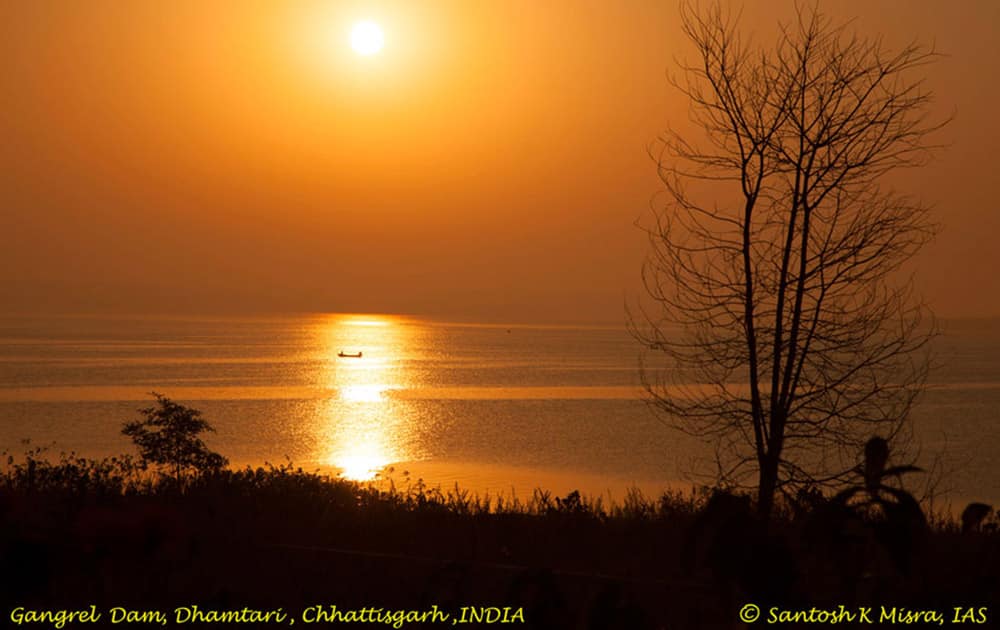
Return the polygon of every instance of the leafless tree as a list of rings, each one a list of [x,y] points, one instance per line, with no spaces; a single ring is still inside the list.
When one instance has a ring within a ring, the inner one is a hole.
[[[945,123],[929,117],[931,96],[913,72],[938,57],[932,48],[915,43],[894,51],[877,39],[864,39],[811,8],[799,8],[796,19],[779,29],[776,43],[768,48],[748,44],[738,32],[738,19],[719,6],[703,9],[682,6],[683,28],[698,53],[696,63],[684,64],[673,82],[691,102],[690,116],[699,138],[668,130],[653,149],[668,200],[647,229],[653,249],[642,272],[650,300],[629,316],[634,333],[667,363],[656,368],[644,360],[644,382],[650,398],[673,426],[716,443],[720,479],[734,486],[757,488],[759,512],[770,514],[776,493],[840,483],[854,468],[865,442],[875,434],[894,441],[906,432],[908,414],[928,372],[927,344],[936,327],[900,269],[934,233],[926,206],[885,186],[885,175],[896,169],[924,164],[934,148],[927,136]]]

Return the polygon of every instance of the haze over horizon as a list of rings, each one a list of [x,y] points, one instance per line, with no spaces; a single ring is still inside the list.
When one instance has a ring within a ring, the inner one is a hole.
[[[665,79],[676,58],[692,57],[673,2],[595,3],[340,2],[252,3],[233,11],[225,2],[125,3],[10,2],[0,8],[1,128],[0,313],[93,313],[252,314],[332,311],[406,313],[456,320],[620,322],[625,300],[640,297],[639,270],[649,247],[636,225],[661,187],[646,149],[668,125],[685,129],[688,103]],[[1000,232],[1000,212],[991,186],[1000,131],[994,115],[1000,92],[994,80],[1000,60],[1000,2],[850,2],[820,3],[837,22],[856,17],[850,28],[896,47],[917,38],[947,55],[923,70],[939,117],[956,116],[936,140],[947,145],[928,166],[894,176],[892,184],[934,205],[942,231],[915,261],[916,284],[941,317],[1000,316],[1000,251],[990,236]],[[356,56],[346,43],[349,26],[362,17],[381,23],[387,33],[384,51],[366,58]],[[793,12],[793,2],[745,6],[743,20],[759,42]]]

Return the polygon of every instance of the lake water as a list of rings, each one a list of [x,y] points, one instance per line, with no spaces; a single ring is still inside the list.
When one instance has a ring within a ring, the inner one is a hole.
[[[319,315],[261,319],[0,318],[0,449],[22,452],[21,440],[94,457],[131,451],[131,444],[120,433],[121,425],[150,403],[152,390],[202,410],[218,431],[205,440],[237,465],[286,462],[365,480],[390,466],[400,481],[403,470],[430,483],[524,496],[539,485],[562,494],[576,487],[590,494],[619,496],[631,484],[650,492],[669,487],[689,487],[692,473],[710,472],[711,447],[669,429],[642,401],[637,367],[640,347],[621,326],[518,326],[441,323],[395,316],[357,315]],[[913,417],[925,464],[938,452],[948,474],[944,483],[955,503],[970,499],[1000,502],[1000,326],[997,320],[945,321],[945,334],[935,342],[939,364]],[[338,358],[338,352],[363,353],[360,358]]]

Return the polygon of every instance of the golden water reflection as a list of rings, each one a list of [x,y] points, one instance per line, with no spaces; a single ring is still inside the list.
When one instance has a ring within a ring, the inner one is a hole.
[[[410,349],[413,329],[398,317],[366,315],[362,316],[336,315],[322,321],[320,333],[324,344],[325,385],[332,395],[326,402],[324,412],[325,427],[321,431],[321,461],[338,469],[344,478],[359,481],[373,480],[384,468],[395,462],[417,459],[418,455],[407,441],[413,430],[400,406],[390,395],[391,391],[411,387],[401,363]],[[341,352],[348,354],[362,353],[360,357],[340,357]]]

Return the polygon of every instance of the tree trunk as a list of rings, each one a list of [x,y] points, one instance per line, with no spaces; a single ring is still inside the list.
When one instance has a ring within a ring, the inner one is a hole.
[[[758,490],[758,514],[764,519],[769,518],[773,507],[775,490],[776,491],[778,471],[778,464],[777,457],[768,453],[760,463]]]

